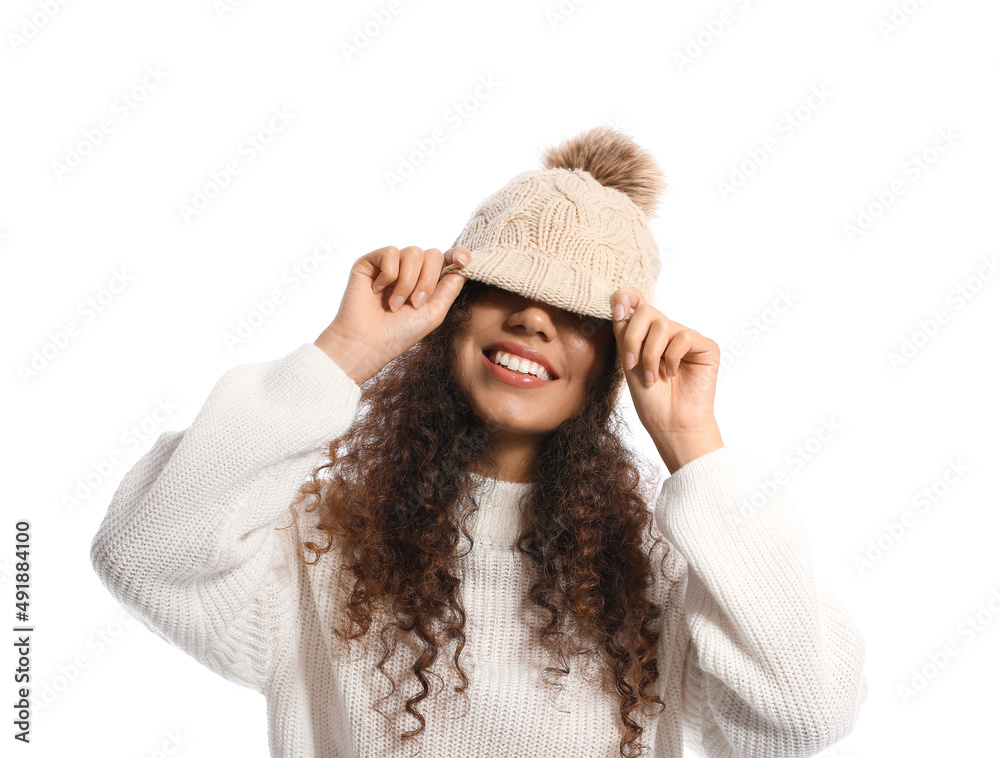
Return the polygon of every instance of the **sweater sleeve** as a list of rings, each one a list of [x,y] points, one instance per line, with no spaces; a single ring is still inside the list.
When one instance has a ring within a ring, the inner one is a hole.
[[[814,578],[805,530],[784,488],[774,483],[769,470],[749,454],[725,446],[688,462],[665,481],[656,507],[656,521],[662,533],[680,552],[689,566],[680,639],[685,657],[682,690],[684,739],[697,753],[713,758],[790,758],[816,755],[851,732],[868,688],[862,671],[865,644],[847,612],[826,585]],[[775,489],[766,497],[757,483],[766,490],[769,482]]]
[[[226,679],[262,692],[274,653],[289,620],[280,611],[279,594],[288,589],[287,568],[276,561],[276,524],[322,455],[325,444],[348,429],[356,415],[362,389],[328,356],[313,343],[306,343],[277,361],[236,366],[222,376],[187,430],[165,432],[124,477],[91,544],[91,562],[102,583],[144,626]]]

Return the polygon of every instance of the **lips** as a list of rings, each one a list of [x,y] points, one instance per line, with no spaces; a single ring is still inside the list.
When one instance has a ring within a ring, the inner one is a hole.
[[[492,361],[496,352],[501,351],[533,361],[543,367],[548,373],[551,380],[559,379],[559,375],[554,369],[551,364],[542,354],[537,351],[522,345],[516,343],[505,341],[489,344],[482,352]]]

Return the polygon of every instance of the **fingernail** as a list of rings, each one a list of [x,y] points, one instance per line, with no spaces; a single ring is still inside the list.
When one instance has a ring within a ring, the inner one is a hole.
[[[651,385],[654,380],[654,376],[652,371],[646,369],[645,374],[646,384]]]
[[[456,261],[460,263],[464,266],[468,263],[468,257],[464,252],[456,253],[454,257]]]
[[[636,359],[635,356],[632,352],[626,352],[625,359],[625,364],[628,369],[633,368]]]
[[[400,308],[403,303],[404,299],[402,296],[396,296],[391,299],[390,303],[392,307],[396,309]]]
[[[383,284],[378,284],[373,287],[373,288],[376,293],[381,291],[387,286]]]
[[[415,294],[411,299],[415,307],[419,307],[423,303],[426,298],[426,293],[422,291]]]
[[[614,312],[615,320],[621,320],[624,315],[624,309],[623,305],[619,303],[615,305]]]

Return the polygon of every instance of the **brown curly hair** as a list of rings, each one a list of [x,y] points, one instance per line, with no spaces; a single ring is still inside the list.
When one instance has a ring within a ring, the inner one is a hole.
[[[364,408],[350,429],[327,446],[325,460],[301,486],[293,506],[312,499],[308,512],[319,506],[318,528],[327,534],[325,547],[305,539],[302,546],[315,554],[314,560],[299,559],[310,566],[331,549],[336,534],[344,572],[354,575],[354,585],[344,608],[345,626],[334,630],[339,640],[355,640],[368,634],[375,611],[386,610],[378,670],[396,686],[383,667],[397,649],[386,640],[390,628],[415,634],[424,646],[412,668],[423,690],[406,701],[406,709],[421,725],[401,736],[405,742],[424,731],[425,719],[414,706],[428,695],[427,669],[437,659],[441,640],[433,628],[440,625],[446,641],[457,640],[453,660],[462,683],[455,691],[464,693],[469,681],[458,659],[465,643],[465,616],[455,572],[460,535],[473,542],[464,523],[475,507],[464,505],[476,486],[469,476],[470,466],[498,479],[497,459],[490,455],[490,430],[471,410],[453,376],[452,338],[466,323],[472,302],[491,285],[468,280],[440,326],[364,384],[361,397]],[[662,609],[646,595],[653,581],[653,545],[673,550],[655,531],[649,507],[656,471],[640,474],[640,459],[621,442],[615,398],[624,378],[615,372],[617,353],[612,349],[603,365],[591,373],[581,412],[547,435],[533,464],[533,487],[525,511],[526,527],[517,540],[516,549],[529,558],[533,572],[530,601],[550,615],[547,625],[538,630],[542,646],[562,664],[544,672],[568,675],[567,654],[597,653],[606,664],[604,690],[618,698],[625,734],[620,743],[621,755],[633,758],[643,731],[633,714],[664,701],[650,689],[659,676],[656,653]],[[578,644],[575,636],[594,643],[592,650]],[[566,619],[572,619],[575,635],[566,632]],[[611,323],[597,319],[597,328]],[[613,692],[606,674],[613,674]]]

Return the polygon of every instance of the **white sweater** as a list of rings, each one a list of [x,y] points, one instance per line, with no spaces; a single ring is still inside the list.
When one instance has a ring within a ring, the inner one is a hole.
[[[221,676],[262,693],[266,697],[270,754],[284,758],[410,756],[415,745],[400,746],[398,735],[419,725],[401,704],[420,688],[409,669],[418,647],[402,642],[389,665],[399,689],[379,707],[397,720],[390,724],[371,708],[373,700],[389,692],[389,682],[374,669],[380,645],[355,643],[349,658],[336,661],[327,645],[343,590],[336,586],[333,550],[311,568],[297,560],[294,547],[307,531],[322,546],[326,539],[301,508],[297,526],[281,531],[273,527],[291,523],[290,501],[323,454],[324,444],[349,429],[359,409],[361,388],[317,346],[307,342],[279,360],[236,367],[223,374],[188,430],[165,432],[124,477],[91,546],[91,561],[102,582],[144,625]],[[804,528],[784,490],[747,511],[744,504],[771,473],[751,456],[727,446],[692,460],[665,480],[655,506],[656,525],[673,547],[667,574],[681,581],[680,601],[662,617],[657,692],[668,706],[644,729],[643,740],[655,756],[682,756],[682,742],[710,758],[812,756],[850,733],[868,688],[863,674],[864,643],[844,608],[826,586],[814,577]],[[460,563],[467,642],[460,661],[469,676],[468,703],[454,691],[450,649],[443,649],[434,667],[448,687],[427,676],[433,692],[416,706],[426,719],[422,756],[554,756],[576,758],[619,755],[618,699],[601,692],[599,673],[574,659],[562,693],[538,678],[543,667],[553,664],[527,625],[543,618],[524,602],[529,585],[525,559],[512,546],[520,524],[517,500],[532,485],[478,478],[480,508],[471,522],[475,550]],[[655,599],[665,602],[665,582],[656,570]]]

